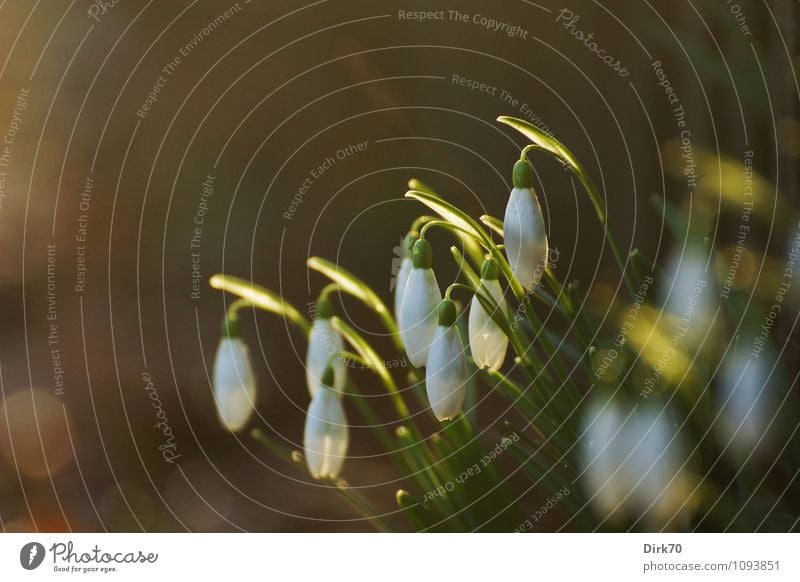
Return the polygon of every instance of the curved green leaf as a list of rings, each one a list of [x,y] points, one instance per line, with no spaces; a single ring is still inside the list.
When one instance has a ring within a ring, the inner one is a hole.
[[[285,317],[308,335],[310,327],[306,319],[298,310],[276,293],[266,288],[237,277],[220,274],[215,274],[210,279],[209,283],[211,287],[240,297],[250,302],[255,306],[263,310]]]
[[[483,215],[479,218],[481,222],[488,227],[497,234],[502,237],[504,236],[504,225],[502,221],[496,218],[489,215]]]
[[[334,316],[331,320],[334,327],[355,350],[358,355],[364,360],[367,366],[379,376],[391,398],[399,415],[404,419],[410,415],[409,411],[403,399],[393,378],[389,373],[384,361],[366,340],[351,327],[338,317]]]
[[[312,257],[307,260],[307,265],[312,269],[326,276],[338,285],[339,289],[355,297],[361,301],[381,318],[387,331],[391,334],[396,346],[403,351],[402,341],[399,336],[398,329],[393,317],[380,297],[363,281],[345,269],[327,260],[317,257]]]

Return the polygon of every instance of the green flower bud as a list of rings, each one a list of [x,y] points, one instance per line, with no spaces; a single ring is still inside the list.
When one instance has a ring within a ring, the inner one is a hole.
[[[455,303],[449,299],[445,299],[438,305],[438,325],[446,327],[450,327],[455,323],[457,316],[457,311]]]
[[[513,170],[513,186],[516,188],[532,188],[533,184],[533,166],[526,160],[520,160],[515,163]]]
[[[492,258],[487,258],[483,263],[481,267],[481,279],[486,280],[497,280],[499,276],[499,266],[496,261]]]
[[[412,252],[412,257],[413,267],[416,269],[430,269],[432,266],[432,249],[430,243],[424,239],[419,239],[414,244]]]

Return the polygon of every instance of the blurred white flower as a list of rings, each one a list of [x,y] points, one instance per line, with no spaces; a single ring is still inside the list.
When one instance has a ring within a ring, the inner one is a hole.
[[[437,308],[441,300],[441,295],[435,275],[431,268],[432,260],[430,244],[426,240],[420,239],[415,243],[413,251],[413,267],[407,282],[398,316],[399,331],[409,359],[414,366],[420,367],[425,365],[437,325]]]
[[[403,296],[409,276],[413,268],[411,254],[411,249],[418,236],[415,230],[408,233],[401,244],[402,260],[396,277],[395,286],[394,308],[395,318],[398,320]]]
[[[531,164],[525,160],[519,160],[514,167],[514,186],[507,204],[504,221],[504,243],[507,257],[511,268],[518,281],[527,289],[532,289],[537,286],[544,272],[548,255],[548,241],[541,208],[532,185],[533,177]]]
[[[587,488],[601,516],[615,521],[624,516],[634,521],[641,520],[648,529],[683,528],[696,504],[689,497],[695,482],[691,474],[683,465],[686,459],[681,442],[676,435],[667,410],[642,406],[635,410],[621,407],[613,401],[594,403],[590,408],[583,448]]]
[[[337,478],[342,468],[347,452],[349,437],[349,431],[343,406],[338,394],[323,382],[316,394],[312,399],[308,409],[304,432],[304,452],[307,465],[312,476],[316,479],[324,478],[333,479]]]
[[[340,355],[344,348],[344,344],[342,336],[332,325],[329,311],[320,312],[328,307],[320,308],[322,302],[318,302],[317,317],[312,324],[310,332],[306,357],[306,381],[309,392],[313,399],[319,389],[322,376],[329,363],[333,368],[334,375],[333,388],[339,393],[343,393],[346,380],[347,367],[345,360]]]
[[[745,456],[765,440],[764,435],[769,418],[774,410],[770,379],[771,369],[774,363],[774,354],[767,344],[761,347],[757,357],[753,357],[740,339],[739,345],[728,353],[723,362],[715,396],[715,400],[720,413],[717,429],[718,438],[728,454],[741,457]]]
[[[708,261],[700,249],[694,245],[681,250],[674,251],[667,261],[665,268],[665,276],[661,278],[661,293],[664,298],[664,309],[674,317],[665,319],[670,323],[675,337],[685,338],[690,345],[701,348],[701,341],[713,348],[714,343],[710,328],[715,316],[717,291],[715,289],[713,263],[707,265]]]
[[[461,411],[466,391],[467,371],[463,344],[455,323],[456,317],[456,306],[451,300],[445,299],[441,304],[438,311],[438,323],[428,358],[426,372],[426,389],[430,405],[437,419],[442,421],[454,418]]]
[[[213,387],[218,416],[225,427],[232,432],[238,431],[245,426],[254,410],[257,390],[255,375],[250,362],[249,351],[245,343],[235,333],[222,338],[219,343],[215,358],[213,374]]]
[[[472,299],[470,308],[468,326],[469,343],[473,359],[479,368],[487,367],[496,370],[501,367],[505,359],[508,343],[508,339],[502,330],[482,306],[476,294]],[[508,313],[503,291],[498,280],[498,265],[493,259],[487,259],[482,267],[482,275],[481,282],[490,295],[497,304],[503,317],[507,317]]]

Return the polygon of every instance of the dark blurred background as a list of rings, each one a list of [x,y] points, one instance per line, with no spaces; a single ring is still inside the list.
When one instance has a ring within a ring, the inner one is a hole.
[[[0,131],[10,138],[0,208],[0,378],[4,405],[0,413],[0,523],[6,531],[49,530],[371,530],[338,496],[270,454],[247,436],[224,433],[216,420],[208,378],[227,298],[207,286],[209,276],[220,271],[270,286],[303,311],[325,282],[305,269],[305,258],[316,254],[340,263],[388,298],[396,246],[422,207],[403,198],[408,178],[418,177],[473,215],[502,216],[510,187],[510,170],[524,140],[493,120],[499,115],[526,117],[568,145],[600,186],[621,246],[659,258],[680,243],[666,234],[662,202],[724,210],[728,177],[716,160],[742,165],[746,150],[763,180],[759,222],[749,241],[760,253],[784,248],[786,240],[777,235],[782,203],[796,208],[798,138],[797,3],[788,0],[653,2],[503,2],[328,1],[314,2],[111,2],[9,0],[0,4]],[[307,397],[302,363],[306,341],[273,315],[245,316],[243,326],[259,377],[259,427],[290,448],[300,448]],[[619,278],[589,202],[552,158],[532,154],[560,278],[618,286]],[[344,478],[381,511],[394,510],[394,492],[402,482],[367,430],[354,428]],[[676,141],[682,134],[652,62],[659,60],[684,112],[700,184],[689,191]],[[378,347],[389,347],[378,321],[347,300],[345,313]],[[571,34],[574,29],[593,34],[598,45],[630,71],[622,77]],[[404,21],[399,11],[458,9],[469,20]],[[451,239],[434,232],[437,273],[442,286],[456,274],[445,252]],[[736,238],[736,222],[722,215],[713,234],[723,246]],[[513,36],[472,21],[475,14],[520,28]],[[462,77],[498,90],[471,90],[457,81]],[[311,185],[293,208],[294,195],[310,175]],[[580,18],[565,28],[563,8]],[[164,425],[174,436],[165,448]],[[142,110],[156,86],[156,100]]]

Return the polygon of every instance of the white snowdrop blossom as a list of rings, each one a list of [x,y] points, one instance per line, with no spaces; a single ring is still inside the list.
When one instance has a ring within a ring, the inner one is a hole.
[[[256,380],[250,361],[249,351],[246,345],[238,336],[238,331],[229,331],[220,341],[216,353],[213,372],[213,389],[218,416],[223,425],[232,433],[241,430],[247,423],[254,411],[257,391]],[[235,328],[235,324],[226,326],[230,330]]]
[[[467,370],[463,344],[455,323],[456,317],[456,306],[450,299],[444,299],[438,310],[438,323],[428,357],[426,372],[426,386],[427,394],[432,411],[439,421],[453,419],[461,410],[466,392]]]
[[[743,457],[751,453],[752,449],[765,442],[764,433],[774,412],[773,388],[770,375],[780,373],[773,370],[775,355],[769,344],[765,343],[758,353],[758,357],[753,357],[744,345],[751,345],[740,340],[740,345],[730,351],[723,362],[715,393],[716,404],[721,413],[716,427],[721,446],[731,455]]]
[[[307,413],[304,431],[304,454],[309,471],[315,479],[325,478],[334,479],[339,476],[346,456],[349,440],[349,431],[342,401],[337,392],[329,387],[328,381],[332,382],[331,371],[329,367],[319,389],[311,400]]]
[[[520,160],[514,165],[513,179],[514,187],[509,197],[504,219],[504,243],[509,264],[516,278],[528,290],[535,288],[539,283],[544,272],[548,255],[548,241],[542,211],[537,197],[532,185],[533,178],[532,167],[527,160]]]
[[[395,318],[398,319],[403,296],[409,276],[413,268],[411,253],[411,249],[418,236],[417,232],[412,230],[404,239],[402,245],[402,258],[398,272],[396,276],[394,294],[394,308]]]
[[[480,368],[500,369],[505,359],[508,345],[508,339],[500,327],[483,307],[476,294],[472,299],[470,307],[468,326],[469,344],[474,363]],[[507,317],[508,313],[503,291],[498,280],[498,265],[493,259],[487,259],[482,267],[482,273],[481,284],[496,303],[503,317]]]
[[[615,517],[618,513],[644,520],[649,529],[678,528],[684,527],[693,506],[687,499],[695,483],[684,466],[685,456],[680,438],[676,433],[667,410],[656,407],[641,407],[634,411],[610,401],[591,405],[583,446],[584,462],[586,467],[587,485],[595,503],[603,517]]]
[[[329,364],[333,367],[334,377],[333,387],[339,394],[343,393],[346,380],[347,365],[345,361],[340,355],[344,348],[343,336],[333,327],[331,320],[331,310],[327,299],[320,299],[317,303],[317,316],[312,325],[310,331],[305,365],[306,369],[306,383],[312,399],[319,389],[322,376]]]
[[[398,316],[399,331],[409,359],[415,367],[425,366],[437,326],[437,308],[442,298],[432,267],[432,257],[430,244],[423,238],[415,243],[413,251],[413,267],[407,282]]]

